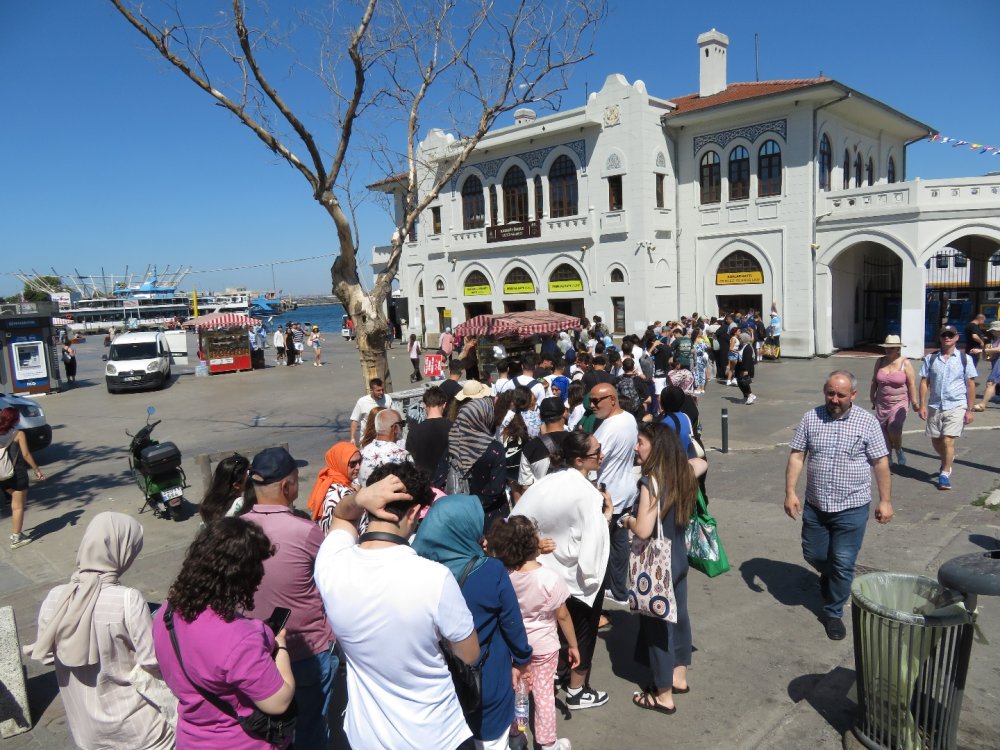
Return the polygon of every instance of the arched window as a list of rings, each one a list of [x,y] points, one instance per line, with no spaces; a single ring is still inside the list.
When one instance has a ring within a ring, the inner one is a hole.
[[[854,177],[855,187],[862,187],[863,171],[863,160],[860,152],[857,152],[855,156],[854,169]]]
[[[619,268],[615,268],[611,270],[610,279],[611,283],[624,283],[625,280],[623,271]]]
[[[758,154],[758,196],[765,196],[780,195],[782,188],[781,148],[775,140],[768,140],[761,147]]]
[[[503,212],[505,223],[524,222],[528,221],[528,195],[526,177],[521,168],[515,165],[507,171],[502,182],[503,194]]]
[[[424,288],[423,281],[421,280],[418,285],[418,297],[421,298],[424,296]]]
[[[896,168],[894,160],[891,156],[888,161],[887,174],[887,179],[888,183],[892,184],[896,182]]]
[[[583,282],[581,277],[577,270],[572,266],[568,264],[561,264],[554,269],[549,278],[549,292],[574,291],[584,291]]]
[[[443,279],[439,278],[435,282],[435,290],[438,292],[445,292],[445,284]]]
[[[578,194],[577,173],[573,161],[565,155],[560,155],[552,165],[548,173],[550,217],[556,218],[576,215],[578,211]]]
[[[491,225],[495,227],[498,223],[498,204],[495,184],[491,184],[488,190],[489,194]]]
[[[729,158],[729,200],[742,200],[749,198],[750,166],[748,150],[742,146],[737,146],[731,152]]]
[[[850,158],[849,151],[845,148],[842,168],[843,176],[843,189],[850,189]]]
[[[541,176],[536,174],[533,179],[534,199],[535,206],[534,215],[534,220],[540,220],[543,215],[543,201],[542,180]]]
[[[492,294],[489,281],[483,273],[477,270],[473,270],[465,278],[463,289],[464,296],[479,296]]]
[[[830,190],[832,186],[831,178],[832,174],[832,150],[829,138],[825,133],[820,140],[819,153],[819,186],[820,190]]]
[[[874,165],[873,160],[870,156],[866,165],[866,182],[868,186],[874,186]]]
[[[763,273],[761,265],[754,256],[747,252],[738,250],[731,253],[722,260],[717,268],[717,275],[730,274],[748,274],[740,279],[745,279],[745,283],[763,283]]]
[[[505,276],[503,290],[504,294],[533,294],[536,290],[532,278],[524,268],[519,267],[515,267]]]
[[[721,199],[721,168],[720,159],[717,153],[709,150],[701,159],[700,174],[700,188],[701,204],[719,203]]]
[[[461,191],[463,212],[463,228],[466,230],[485,227],[485,206],[482,183],[477,176],[473,175],[465,180]]]

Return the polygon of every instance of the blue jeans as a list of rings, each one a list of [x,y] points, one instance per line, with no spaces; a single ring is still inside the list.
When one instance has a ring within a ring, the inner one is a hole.
[[[605,585],[614,599],[620,602],[628,600],[627,578],[630,543],[629,531],[618,526],[617,522],[620,517],[631,509],[626,509],[619,513],[613,513],[610,529],[610,550],[609,559],[605,581]]]
[[[808,502],[804,505],[802,527],[802,546],[804,559],[821,574],[821,589],[824,601],[823,614],[828,617],[842,618],[844,606],[849,597],[856,559],[862,545],[871,504],[836,512],[823,512]]]
[[[296,750],[328,750],[331,738],[327,713],[332,693],[334,679],[339,663],[339,657],[328,649],[308,658],[292,662],[291,667],[296,684],[295,697],[298,710],[298,718],[296,723],[295,746]]]

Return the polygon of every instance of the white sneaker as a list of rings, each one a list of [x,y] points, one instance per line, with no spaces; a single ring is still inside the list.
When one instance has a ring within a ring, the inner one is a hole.
[[[23,533],[19,532],[10,535],[10,548],[13,550],[30,543],[31,539]]]
[[[751,393],[747,398],[745,402],[746,405],[750,405],[756,401],[756,397],[755,395]]]
[[[542,750],[572,750],[572,746],[570,740],[566,738],[558,738],[556,742],[549,745],[541,745]]]
[[[904,454],[903,449],[897,449],[896,452],[896,461],[898,465],[902,466],[906,466],[907,462]]]
[[[735,379],[731,379],[727,381],[727,385],[730,386],[736,386],[737,384]]]

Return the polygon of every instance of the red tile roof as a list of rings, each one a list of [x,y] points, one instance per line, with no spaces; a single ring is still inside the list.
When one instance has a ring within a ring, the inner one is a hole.
[[[669,100],[677,105],[677,109],[666,114],[666,118],[715,106],[794,90],[832,81],[824,76],[819,78],[730,83],[722,92],[703,98],[696,94],[691,94]]]
[[[399,173],[397,174],[391,175],[383,179],[367,185],[367,189],[376,189],[386,187],[400,183],[405,183],[409,177],[408,173]]]

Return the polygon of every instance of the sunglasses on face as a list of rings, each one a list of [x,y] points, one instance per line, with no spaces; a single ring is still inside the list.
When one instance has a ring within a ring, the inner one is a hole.
[[[359,458],[354,460],[349,461],[347,465],[350,468],[355,468],[359,467],[362,463],[363,459]]]
[[[600,404],[603,401],[609,398],[613,398],[611,394],[599,397],[591,397],[590,401],[591,405],[596,406]]]
[[[952,338],[957,337],[958,333],[948,332],[943,332],[940,334],[940,338]]]
[[[594,452],[586,454],[586,457],[591,458],[599,458],[603,455],[603,451],[599,448]]]

